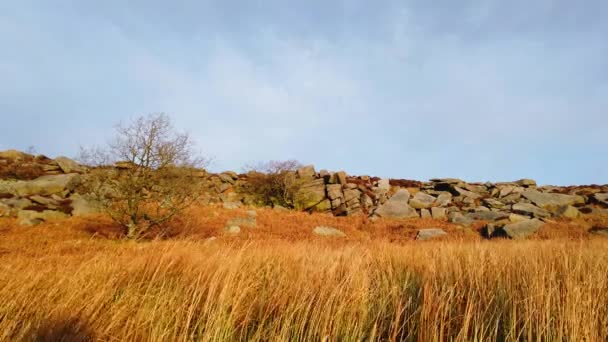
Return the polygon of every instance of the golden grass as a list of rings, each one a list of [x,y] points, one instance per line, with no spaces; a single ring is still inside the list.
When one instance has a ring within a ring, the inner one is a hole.
[[[557,238],[516,242],[508,241],[484,241],[473,237],[454,241],[414,242],[409,239],[415,226],[437,224],[425,221],[381,222],[372,224],[361,219],[262,211],[258,215],[259,228],[236,238],[222,237],[220,233],[225,218],[236,214],[212,207],[206,215],[188,219],[192,229],[188,238],[138,243],[91,237],[85,222],[75,219],[29,228],[13,226],[4,220],[0,232],[0,340],[78,340],[143,341],[202,340],[206,341],[261,340],[297,341],[320,340],[368,340],[465,341],[476,340],[605,341],[608,337],[608,241],[600,239],[571,239]],[[331,224],[346,231],[350,238],[343,240],[312,238],[309,230],[317,224]],[[207,241],[201,238],[214,235],[221,236],[216,241]]]

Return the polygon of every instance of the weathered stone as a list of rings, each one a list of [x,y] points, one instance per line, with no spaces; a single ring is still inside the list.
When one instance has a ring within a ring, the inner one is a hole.
[[[420,213],[421,218],[432,218],[431,212],[427,209],[422,209],[421,208]]]
[[[331,200],[340,199],[344,198],[344,195],[342,191],[342,185],[338,184],[330,184],[328,185],[327,186],[327,194],[329,199]]]
[[[441,207],[445,207],[449,205],[452,201],[453,196],[451,195],[453,194],[446,192],[442,192],[444,193],[439,194],[436,201],[436,205]]]
[[[436,238],[443,237],[448,235],[443,229],[437,228],[430,228],[428,229],[422,229],[418,231],[416,236],[416,240],[428,240]]]
[[[34,204],[31,201],[26,198],[8,198],[10,199],[6,199],[0,200],[0,202],[10,207],[18,209],[24,209]]]
[[[373,202],[372,198],[365,193],[364,192],[361,196],[360,200],[361,204],[366,210],[372,207],[374,203]]]
[[[82,173],[84,172],[84,168],[78,164],[78,163],[71,159],[66,157],[61,156],[56,158],[55,157],[55,161],[61,170],[65,173]]]
[[[447,217],[447,210],[446,208],[438,207],[433,207],[432,209],[431,207],[431,212],[432,218],[437,219],[446,219]]]
[[[576,195],[569,195],[554,193],[543,193],[536,190],[526,190],[521,194],[526,198],[531,201],[538,206],[545,209],[550,210],[556,210],[559,206],[570,205],[585,204],[585,200],[584,197]]]
[[[63,175],[59,175],[43,176],[30,181],[23,181],[15,182],[12,186],[16,194],[23,197],[34,195],[39,195],[46,196],[54,194],[62,194],[67,191],[72,191],[81,181],[79,174],[65,174]]]
[[[46,206],[56,206],[59,204],[58,201],[52,198],[38,195],[34,195],[29,197],[30,200],[38,204]]]
[[[23,152],[12,149],[11,150],[1,151],[0,152],[0,158],[16,160],[20,159],[24,159],[32,156],[28,154]]]
[[[500,189],[499,197],[502,198],[512,194],[519,194],[523,192],[525,190],[521,187],[520,187],[512,185],[509,185],[505,186],[501,186]]]
[[[448,215],[448,221],[452,223],[465,226],[469,226],[474,223],[475,220],[471,218],[467,217],[465,217],[462,213],[458,212],[450,212]]]
[[[357,189],[348,189],[344,191],[344,196],[346,203],[351,202],[354,200],[359,201],[361,196],[361,192]]]
[[[491,211],[479,211],[481,212],[470,213],[464,216],[473,220],[492,221],[496,221],[504,219],[508,219],[509,215],[508,213]]]
[[[464,189],[477,194],[487,193],[487,187],[484,185],[478,185],[465,183],[460,186]]]
[[[517,214],[510,214],[509,217],[509,221],[514,223],[528,220],[530,219],[526,216],[524,216]]]
[[[600,204],[605,207],[608,207],[608,193],[597,193],[593,195],[593,199]]]
[[[234,184],[236,181],[237,180],[233,178],[232,175],[225,172],[218,175],[218,176],[223,183]]]
[[[430,195],[426,194],[422,192],[417,192],[414,196],[409,202],[410,206],[416,209],[424,209],[432,207],[436,199],[436,198]]]
[[[337,198],[333,200],[332,199],[331,204],[332,208],[339,208],[343,203],[343,199],[341,198]]]
[[[579,218],[581,216],[581,212],[576,208],[570,205],[565,205],[567,206],[562,206],[558,208],[556,212],[556,216],[561,217],[563,217],[573,219]]]
[[[93,199],[88,197],[87,195],[74,194],[70,196],[72,211],[72,216],[81,216],[96,213],[102,210],[101,204]]]
[[[535,180],[529,179],[522,179],[515,182],[518,185],[524,187],[535,187],[537,184]]]
[[[506,236],[512,239],[524,239],[534,234],[544,225],[543,222],[537,219],[528,220],[509,224],[502,227],[502,231],[504,232]]]
[[[418,217],[416,210],[409,206],[408,202],[410,197],[410,193],[405,189],[400,189],[386,202],[382,205],[377,208],[374,214],[381,217],[390,218],[403,218]]]
[[[319,173],[319,177],[323,179],[326,182],[324,183],[329,183],[331,176],[330,172],[327,170],[320,170]]]
[[[241,228],[238,226],[232,225],[234,226],[226,226],[224,229],[226,233],[231,234],[239,234],[241,232]]]
[[[45,210],[41,212],[30,210],[22,210],[17,213],[20,225],[28,225],[30,226],[35,225],[51,220],[63,219],[68,217],[68,215],[62,212],[49,210]]]
[[[431,182],[436,183],[455,184],[460,184],[465,182],[461,180],[454,178],[435,178],[430,180]]]
[[[346,183],[348,184],[344,184],[343,187],[346,190],[352,190],[357,189],[359,188],[357,184],[353,183]]]
[[[227,227],[232,226],[246,227],[250,228],[254,228],[257,226],[257,222],[256,217],[249,216],[247,217],[237,217],[229,219],[226,224]]]
[[[473,199],[477,199],[481,198],[481,195],[478,194],[471,191],[469,191],[455,185],[454,190],[457,194],[458,193],[459,196],[464,196],[462,197]]]
[[[227,191],[232,188],[232,185],[229,183],[222,183],[217,186],[217,189],[219,193],[223,193]]]
[[[296,209],[303,210],[310,209],[319,204],[326,199],[324,179],[317,179],[306,183],[302,185],[295,195],[295,199]]]
[[[301,168],[296,171],[298,177],[301,178],[313,178],[316,176],[316,172],[314,167],[313,165],[309,165]]]
[[[345,185],[347,184],[347,175],[344,171],[340,171],[335,173],[335,176],[338,184]]]
[[[330,211],[332,208],[331,201],[328,199],[324,199],[313,207],[311,209],[314,211],[319,212],[323,212]]]
[[[526,203],[517,203],[512,206],[512,211],[517,214],[527,215],[539,218],[544,218],[552,216],[549,212],[532,204]]]
[[[388,178],[384,178],[379,180],[378,179],[377,187],[378,189],[383,190],[387,192],[390,190],[390,181]]]
[[[340,230],[339,230],[335,228],[324,226],[319,226],[313,229],[313,234],[321,236],[330,237],[346,237],[346,234]]]
[[[228,202],[223,202],[223,208],[226,209],[232,210],[237,209],[241,207],[241,203],[240,202],[230,201],[226,201]]]
[[[501,209],[501,208],[505,207],[505,204],[495,199],[491,198],[487,198],[482,200],[482,202],[486,205],[491,208]]]

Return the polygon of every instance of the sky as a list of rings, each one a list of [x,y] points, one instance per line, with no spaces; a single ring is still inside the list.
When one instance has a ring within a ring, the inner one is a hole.
[[[149,113],[163,112],[169,114],[177,130],[189,132],[201,153],[214,159],[211,170],[242,170],[243,166],[261,161],[295,159],[320,169],[345,170],[350,174],[422,180],[438,177],[455,177],[470,181],[506,181],[527,178],[554,185],[608,183],[608,4],[603,0],[574,1],[559,0],[367,1],[359,0],[255,1],[53,0],[0,0],[0,149],[33,149],[48,156],[76,156],[80,146],[104,145],[113,137],[115,124]]]

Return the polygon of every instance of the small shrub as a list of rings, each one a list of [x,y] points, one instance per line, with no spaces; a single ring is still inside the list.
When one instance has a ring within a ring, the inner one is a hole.
[[[296,203],[296,195],[301,186],[302,182],[296,177],[295,171],[302,166],[298,161],[292,160],[284,161],[271,161],[258,164],[254,166],[246,166],[248,180],[243,191],[253,195],[256,204],[274,206],[280,206],[288,208],[294,208]]]

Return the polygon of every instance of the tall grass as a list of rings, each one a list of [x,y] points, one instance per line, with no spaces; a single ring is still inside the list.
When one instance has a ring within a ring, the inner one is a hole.
[[[578,242],[561,240],[514,242],[435,242],[398,245],[378,242],[341,244],[318,242],[259,241],[250,243],[217,241],[210,242],[178,241],[127,243],[98,240],[69,240],[61,242],[0,250],[0,339],[8,341],[23,340],[131,340],[164,341],[173,340],[234,341],[280,340],[286,341],[331,340],[359,341],[364,340],[469,341],[474,340],[605,341],[608,337],[608,244],[600,240]]]

